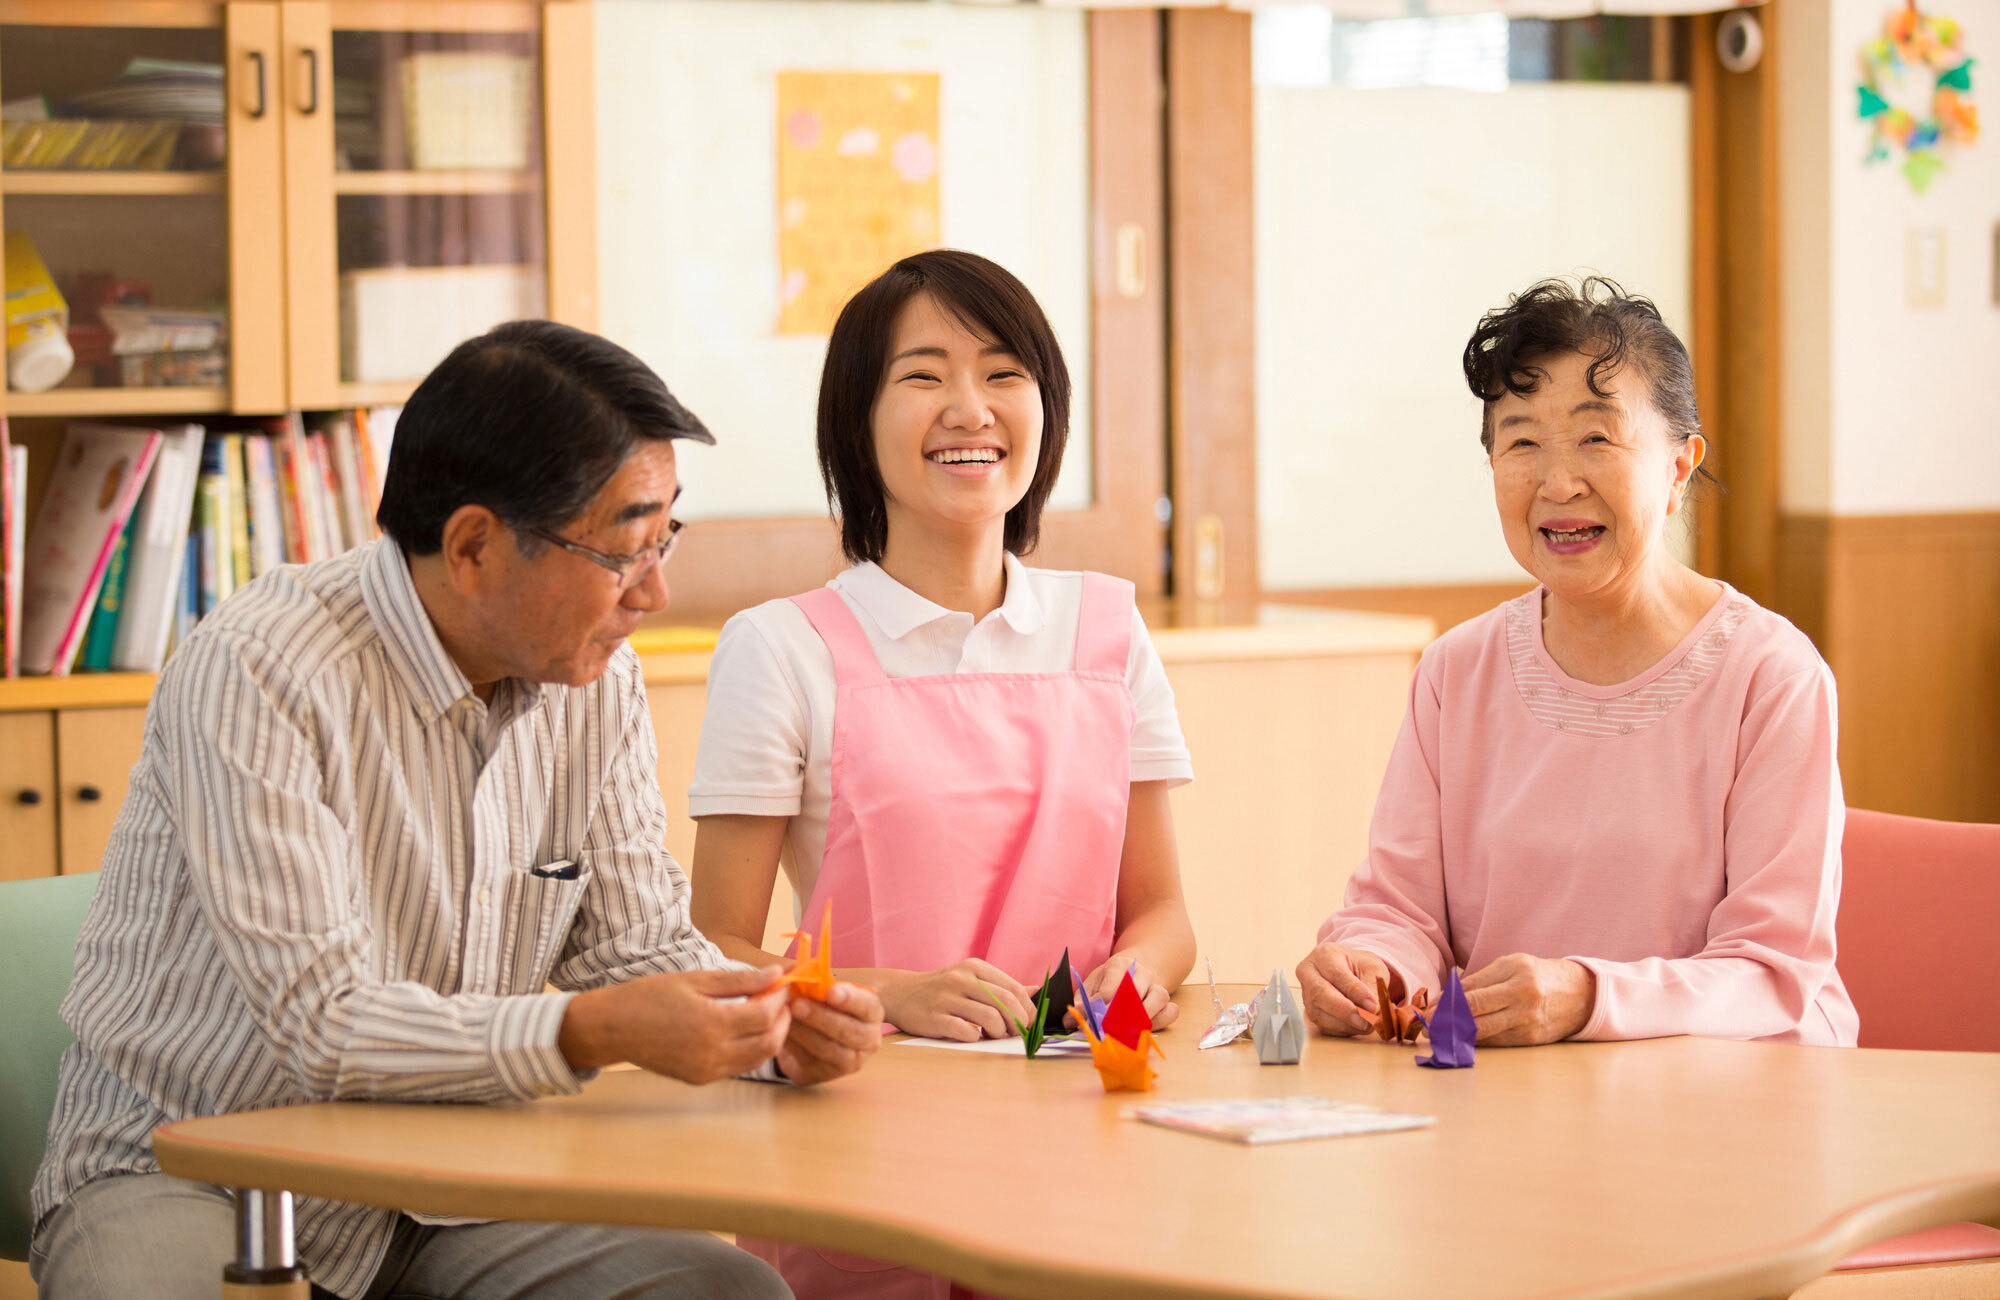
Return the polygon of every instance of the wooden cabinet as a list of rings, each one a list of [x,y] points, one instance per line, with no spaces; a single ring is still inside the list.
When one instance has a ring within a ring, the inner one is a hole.
[[[131,771],[139,757],[143,742],[146,709],[141,707],[66,710],[55,715],[57,803],[60,869],[63,875],[97,869],[126,795]]]
[[[0,170],[0,222],[31,237],[80,320],[109,298],[227,315],[221,362],[164,376],[137,360],[80,361],[58,388],[0,397],[10,418],[256,413],[400,402],[451,344],[504,318],[541,315],[592,328],[596,313],[590,4],[581,0],[0,0],[0,89],[11,104],[39,96],[60,119],[112,85],[143,113],[165,100],[183,119],[170,168],[112,170],[24,164],[64,160],[24,156]]]
[[[0,715],[0,881],[55,874],[57,859],[57,797],[53,714],[41,711]]]
[[[88,707],[0,712],[0,881],[97,870],[127,790],[131,771],[142,749],[145,714],[143,703],[112,707]]]

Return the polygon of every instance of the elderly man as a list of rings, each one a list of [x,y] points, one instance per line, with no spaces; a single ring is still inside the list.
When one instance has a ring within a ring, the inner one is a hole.
[[[34,1271],[44,1299],[213,1296],[236,1222],[229,1193],[159,1173],[148,1138],[158,1124],[193,1116],[333,1098],[441,1101],[523,1100],[575,1091],[590,1071],[621,1060],[698,1084],[740,1074],[812,1084],[856,1071],[880,1041],[881,1007],[871,992],[841,985],[825,1005],[772,990],[777,971],[737,968],[689,924],[686,875],[664,849],[665,812],[639,664],[625,640],[641,617],[667,604],[663,567],[678,534],[675,440],[713,441],[643,362],[600,338],[547,322],[514,322],[461,345],[419,386],[402,415],[378,519],[388,536],[331,561],[267,573],[206,619],[166,666],[82,938],[64,1014],[79,1040],[65,1055],[46,1159],[35,1183]],[[299,1255],[319,1293],[347,1297],[764,1297],[790,1294],[763,1263],[706,1234],[532,1223],[450,1223],[310,1198],[298,1207]]]

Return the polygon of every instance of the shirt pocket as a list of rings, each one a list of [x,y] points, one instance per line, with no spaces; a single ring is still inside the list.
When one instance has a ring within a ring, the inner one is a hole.
[[[574,864],[557,863],[536,869],[509,872],[501,949],[506,973],[502,982],[505,992],[513,994],[539,993],[544,989],[575,920],[592,872],[577,865],[573,879],[543,873]]]

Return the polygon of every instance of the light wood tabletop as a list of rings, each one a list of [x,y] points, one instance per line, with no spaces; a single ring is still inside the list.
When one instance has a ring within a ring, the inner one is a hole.
[[[574,1097],[498,1107],[333,1103],[187,1121],[160,1129],[154,1146],[166,1171],[188,1178],[440,1213],[703,1228],[784,1238],[919,1265],[999,1295],[1137,1297],[1783,1297],[1867,1242],[1961,1218],[2000,1224],[2000,1054],[1863,1051],[1681,1039],[1481,1051],[1473,1070],[1418,1069],[1413,1048],[1313,1038],[1300,1066],[1260,1066],[1249,1042],[1198,1052],[1195,1038],[1214,1020],[1205,986],[1182,991],[1183,1021],[1164,1034],[1160,1086],[1151,1096],[1103,1093],[1087,1060],[982,1055],[888,1042],[861,1075],[815,1090],[734,1081],[698,1089],[630,1070],[606,1073]],[[1437,1116],[1429,1129],[1249,1147],[1139,1123],[1122,1115],[1136,1102],[1318,1095]]]

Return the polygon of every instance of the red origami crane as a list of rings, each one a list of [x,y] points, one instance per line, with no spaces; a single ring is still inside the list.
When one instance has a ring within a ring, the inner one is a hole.
[[[1165,1058],[1150,1030],[1150,1018],[1128,970],[1100,1022],[1079,988],[1077,1019],[1091,1049],[1093,1062],[1106,1091],[1150,1091],[1156,1076],[1149,1062],[1152,1054]]]
[[[1430,1010],[1430,997],[1428,989],[1418,989],[1407,1004],[1398,1005],[1391,1000],[1387,979],[1378,977],[1377,982],[1378,1012],[1369,1018],[1374,1022],[1376,1035],[1384,1041],[1394,1043],[1400,1042],[1415,1043],[1424,1026],[1423,1014]]]
[[[835,982],[831,967],[830,950],[831,903],[829,899],[824,912],[816,954],[812,935],[803,931],[793,932],[788,936],[797,940],[799,953],[791,969],[779,978],[778,985],[791,984],[795,995],[818,1001],[825,1002]]]

